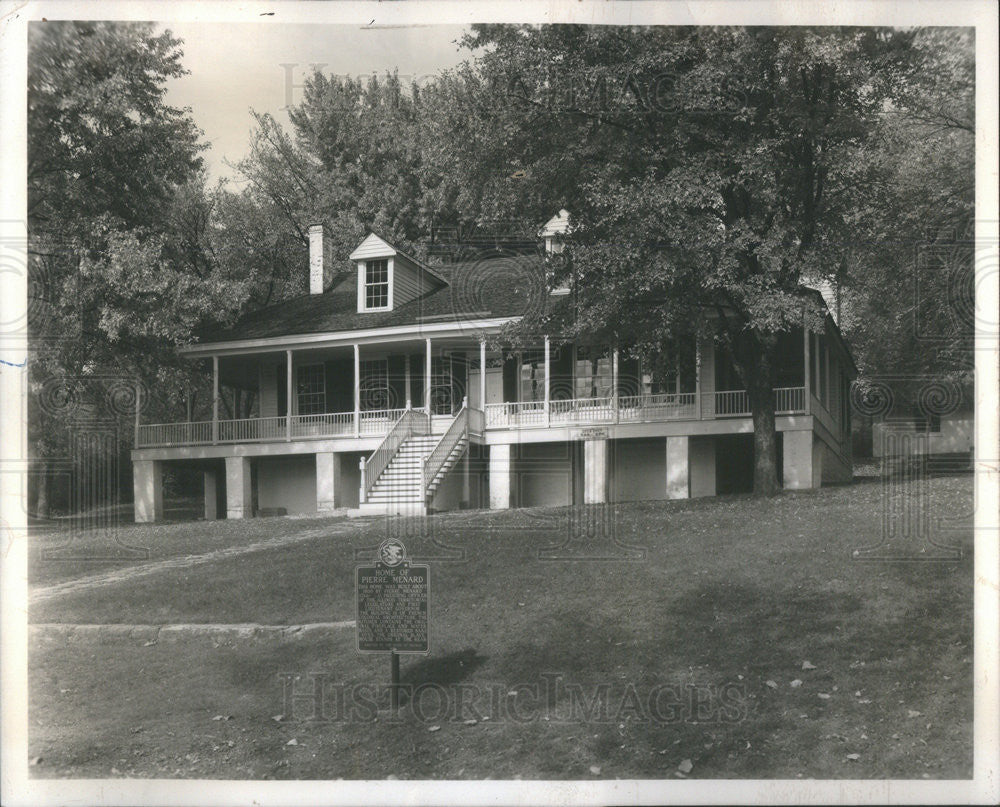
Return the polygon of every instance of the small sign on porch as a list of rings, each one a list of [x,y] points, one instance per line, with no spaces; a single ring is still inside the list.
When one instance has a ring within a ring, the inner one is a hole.
[[[578,430],[576,434],[576,439],[581,440],[590,440],[607,439],[609,435],[607,427],[585,427]]]

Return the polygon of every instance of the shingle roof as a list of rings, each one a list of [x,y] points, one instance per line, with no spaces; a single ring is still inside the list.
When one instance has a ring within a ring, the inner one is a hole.
[[[445,321],[508,317],[523,315],[547,295],[543,262],[541,256],[494,257],[434,267],[434,272],[449,284],[385,312],[357,312],[357,273],[349,271],[330,291],[317,295],[304,295],[249,313],[228,328],[200,333],[200,343],[225,342],[293,335],[338,332]]]

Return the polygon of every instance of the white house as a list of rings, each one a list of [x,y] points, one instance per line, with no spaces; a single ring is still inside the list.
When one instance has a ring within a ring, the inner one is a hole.
[[[679,347],[670,360],[647,368],[620,346],[567,344],[554,335],[540,335],[532,349],[497,350],[498,333],[551,295],[565,297],[565,290],[548,290],[541,256],[503,256],[430,267],[371,234],[351,253],[352,271],[335,277],[324,226],[310,228],[310,294],[263,309],[185,349],[188,359],[211,361],[216,393],[211,421],[137,425],[133,459],[136,521],[154,521],[162,516],[162,471],[171,462],[204,471],[206,517],[244,518],[263,510],[302,513],[354,508],[415,513],[463,507],[492,508],[710,496],[749,488],[752,478],[752,423],[747,399],[726,356],[707,338]],[[849,386],[857,370],[836,325],[828,315],[821,333],[801,329],[786,336],[775,396],[780,475],[786,488],[808,488],[851,477]],[[218,390],[221,382],[257,392],[255,416],[237,420],[218,419]],[[557,251],[567,223],[561,213],[539,232],[549,251]]]

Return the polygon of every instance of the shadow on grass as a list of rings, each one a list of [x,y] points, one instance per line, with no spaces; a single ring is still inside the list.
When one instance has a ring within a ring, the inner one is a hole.
[[[438,657],[431,656],[403,669],[400,678],[401,683],[406,685],[401,693],[401,703],[405,703],[408,698],[408,691],[413,691],[423,685],[433,684],[444,688],[463,681],[488,660],[488,656],[480,655],[475,649],[469,648],[464,650],[451,653]]]

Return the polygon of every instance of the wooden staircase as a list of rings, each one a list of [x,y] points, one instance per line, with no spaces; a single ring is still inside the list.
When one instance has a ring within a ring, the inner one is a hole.
[[[469,449],[470,435],[481,436],[484,416],[480,410],[470,410],[465,399],[462,407],[442,436],[430,434],[429,416],[408,409],[372,455],[361,462],[361,510],[406,515],[426,515],[436,493],[449,473]]]
[[[362,510],[410,515],[420,515],[426,513],[426,504],[433,496],[449,471],[461,460],[468,448],[468,440],[463,436],[451,451],[444,463],[426,488],[423,481],[424,459],[439,443],[439,435],[410,437],[402,443],[386,468],[375,482],[365,501],[361,506]]]

